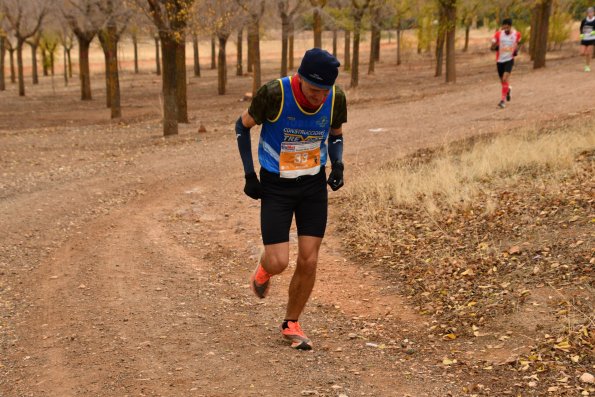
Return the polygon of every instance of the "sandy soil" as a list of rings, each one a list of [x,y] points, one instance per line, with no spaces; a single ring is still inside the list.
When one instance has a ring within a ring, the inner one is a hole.
[[[217,97],[214,71],[205,70],[203,78],[190,78],[189,97],[191,124],[181,126],[179,137],[161,138],[159,80],[152,74],[123,74],[123,120],[110,123],[100,75],[93,79],[94,101],[79,102],[76,82],[65,89],[47,77],[24,98],[17,98],[14,87],[0,94],[0,343],[0,396],[278,396],[282,395],[367,396],[463,396],[462,388],[491,380],[450,375],[439,363],[452,346],[426,347],[424,321],[409,307],[391,282],[367,263],[355,263],[343,249],[335,215],[342,192],[332,193],[329,232],[322,249],[318,283],[301,322],[315,343],[314,352],[294,352],[280,339],[277,327],[283,316],[290,271],[274,279],[271,296],[262,302],[253,297],[246,283],[259,251],[258,204],[242,194],[243,178],[231,126],[246,104],[238,101],[250,86],[250,77],[229,77],[229,95]],[[505,110],[496,109],[499,87],[491,53],[474,53],[461,58],[458,84],[448,86],[433,78],[428,59],[417,58],[398,69],[385,59],[373,76],[362,75],[360,89],[347,91],[350,103],[349,123],[345,126],[347,183],[394,156],[470,136],[544,124],[556,119],[577,117],[594,108],[586,93],[595,90],[595,79],[581,72],[580,60],[565,53],[554,54],[546,70],[531,72],[526,58],[521,58],[512,80],[514,104]],[[460,343],[473,361],[476,345]],[[267,65],[265,78],[275,78],[274,66]],[[209,130],[205,135],[196,133],[200,123]],[[349,76],[341,75],[340,82],[346,85]]]

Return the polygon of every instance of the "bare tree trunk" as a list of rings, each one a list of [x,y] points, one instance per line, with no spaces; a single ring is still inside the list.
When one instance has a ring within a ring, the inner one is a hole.
[[[252,21],[251,25],[249,26],[249,30],[251,30],[251,34],[252,40],[251,44],[253,56],[253,83],[252,92],[254,96],[257,90],[261,87],[261,72],[260,49],[259,24],[258,21]]]
[[[435,77],[439,77],[442,76],[443,66],[444,51],[446,34],[442,29],[442,27],[439,27],[436,45],[435,54],[436,58]]]
[[[84,38],[77,36],[79,47],[79,71],[81,83],[81,100],[92,100],[90,77],[89,50],[91,40],[88,40]]]
[[[223,96],[226,92],[227,74],[226,51],[226,47],[228,36],[226,35],[218,35],[219,42],[218,65],[218,94]]]
[[[288,66],[289,70],[293,70],[294,68],[294,24],[295,23],[291,22],[289,27],[288,48]]]
[[[55,74],[55,58],[56,46],[54,46],[49,52],[50,67],[51,75],[54,76]]]
[[[175,38],[171,37],[165,32],[160,33],[162,51],[163,65],[162,91],[163,97],[163,128],[164,136],[177,135],[178,133],[177,100],[176,96],[177,78],[177,62],[176,58],[177,48],[177,43]]]
[[[121,117],[120,91],[119,82],[119,76],[117,52],[119,39],[116,26],[111,21],[105,30],[100,31],[98,35],[104,55],[105,67],[106,97],[106,107],[111,109],[111,118],[113,119]]]
[[[43,76],[45,77],[49,76],[49,64],[47,51],[45,48],[41,48],[42,62],[42,68]]]
[[[248,29],[247,39],[248,49],[248,73],[252,73],[253,72],[254,60],[254,55],[253,50],[254,52],[254,47],[252,44],[252,40],[255,40],[252,36],[252,31],[249,26]]]
[[[344,32],[344,70],[346,71],[350,71],[351,67],[351,56],[350,52],[351,44],[351,31],[347,29]]]
[[[455,47],[456,31],[457,17],[456,0],[449,0],[446,6],[445,13],[446,19],[448,23],[446,33],[446,83],[456,83],[456,54]]]
[[[288,51],[289,29],[289,17],[285,14],[281,14],[282,24],[282,33],[281,40],[282,44],[281,59],[281,67],[280,76],[283,77],[287,76],[288,72]]]
[[[401,27],[401,23],[399,20],[397,28],[397,38],[396,36],[397,44],[397,64],[398,66],[402,64],[401,45],[401,40],[402,32]]]
[[[540,4],[536,4],[533,9],[531,13],[531,21],[529,51],[531,61],[534,61],[535,57],[535,50],[537,38],[539,30],[539,25],[541,21],[541,16],[542,8]]]
[[[10,71],[10,80],[12,84],[16,83],[16,72],[14,58],[14,53],[16,49],[14,48],[9,48]]]
[[[39,83],[38,71],[37,52],[38,46],[33,43],[29,43],[29,44],[31,48],[31,52],[32,74],[32,81],[34,85],[40,84]]]
[[[72,70],[71,53],[71,48],[67,48],[66,50],[68,67],[68,76],[71,80],[73,76]]]
[[[535,51],[533,68],[537,69],[545,67],[546,63],[546,57],[548,41],[549,25],[549,20],[552,8],[552,0],[543,0],[540,6],[541,7],[540,16],[540,20],[538,24],[539,28],[537,32],[535,46]]]
[[[136,34],[132,34],[132,38],[134,53],[134,73],[137,74],[139,73],[139,69],[138,52],[138,41],[137,36]]]
[[[160,51],[160,39],[159,35],[155,35],[154,39],[155,43],[155,47],[156,65],[156,75],[161,75],[161,70]]]
[[[467,52],[468,50],[469,45],[470,31],[471,25],[470,23],[466,23],[465,28],[465,40],[464,45],[463,52]]]
[[[199,77],[200,77],[200,70],[199,49],[199,45],[198,38],[196,34],[193,34],[192,38],[193,42],[193,48],[194,68],[194,76]]]
[[[242,76],[243,74],[243,63],[242,65],[243,59],[243,27],[238,30],[237,35],[237,52],[236,71],[236,75],[238,76]]]
[[[435,77],[441,77],[443,72],[444,50],[446,38],[446,29],[447,21],[445,11],[445,7],[442,1],[449,1],[447,0],[439,0],[438,5],[439,9],[437,33],[436,41],[435,56],[436,60],[435,71]]]
[[[177,118],[179,123],[187,123],[189,122],[187,106],[187,94],[186,71],[185,42],[185,38],[183,35],[177,40],[176,59],[176,73],[177,77],[176,79],[177,91]]]
[[[374,19],[371,20],[371,25],[370,30],[371,28],[370,41],[370,48],[368,70],[368,75],[374,74],[375,69],[375,64],[376,56],[375,52],[376,50],[376,35],[378,34],[378,30]]]
[[[376,37],[374,43],[374,49],[375,61],[378,62],[380,61],[380,53],[381,35],[381,31],[378,27],[376,34]]]
[[[106,89],[106,107],[109,108],[111,107],[111,97],[112,97],[110,92],[111,88],[110,79],[110,71],[109,58],[110,56],[108,52],[107,46],[107,42],[104,43],[101,38],[100,40],[102,44],[102,48],[104,53],[104,69]]]
[[[351,73],[351,88],[357,88],[359,81],[359,48],[360,42],[361,22],[361,18],[354,20],[354,27],[353,50],[353,58],[351,68],[352,66]]]
[[[19,96],[25,96],[24,74],[23,61],[22,51],[24,43],[24,40],[19,38],[17,41],[17,49],[16,47],[17,55],[18,80]]]
[[[215,35],[212,35],[211,40],[211,70],[217,69],[216,68],[216,39]]]
[[[2,36],[0,36],[0,91],[5,91],[6,89],[5,76],[5,60],[6,46],[5,41],[6,39]]]
[[[313,25],[314,43],[314,47],[317,48],[322,48],[322,28],[321,11],[319,7],[315,7],[313,11]]]
[[[63,47],[63,74],[65,86],[68,86],[68,82],[69,78],[68,73],[68,60],[66,47]]]
[[[336,28],[333,29],[332,44],[332,52],[333,56],[337,57],[337,47],[338,33]]]
[[[111,25],[107,27],[107,45],[109,58],[108,59],[109,92],[110,98],[111,119],[121,118],[121,102],[119,81],[118,58],[118,35],[116,25]]]
[[[374,62],[379,61],[380,41],[380,30],[379,25],[381,17],[380,16],[380,9],[379,4],[374,4],[370,10],[370,29],[371,33],[370,42],[370,60],[368,74],[372,74],[374,71]]]

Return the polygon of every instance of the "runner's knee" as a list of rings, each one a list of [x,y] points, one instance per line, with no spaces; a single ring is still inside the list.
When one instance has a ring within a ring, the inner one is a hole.
[[[318,259],[317,253],[306,255],[299,255],[298,260],[297,266],[297,270],[304,274],[315,274],[316,270]]]
[[[288,266],[289,262],[289,258],[286,258],[284,255],[266,254],[264,256],[263,265],[265,269],[268,273],[273,274],[273,275],[282,273]]]

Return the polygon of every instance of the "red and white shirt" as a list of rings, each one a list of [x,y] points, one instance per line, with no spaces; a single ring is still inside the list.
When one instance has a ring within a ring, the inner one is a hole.
[[[521,39],[521,34],[517,31],[512,28],[509,34],[502,30],[498,30],[495,34],[492,39],[492,43],[498,45],[497,58],[497,62],[500,63],[508,62],[514,58],[514,54],[518,47],[518,45]]]

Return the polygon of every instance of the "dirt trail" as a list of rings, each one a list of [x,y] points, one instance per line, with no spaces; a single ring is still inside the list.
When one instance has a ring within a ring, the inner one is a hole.
[[[241,194],[242,178],[232,133],[196,137],[188,126],[179,137],[166,141],[156,138],[160,126],[150,122],[133,125],[125,133],[93,126],[82,135],[75,127],[0,135],[7,173],[16,180],[3,177],[0,204],[2,242],[0,253],[0,302],[3,308],[0,390],[1,396],[139,396],[258,396],[299,395],[311,391],[312,395],[429,396],[459,395],[463,385],[448,376],[436,362],[449,348],[436,351],[422,345],[426,319],[418,317],[374,263],[352,263],[342,250],[335,211],[342,193],[332,194],[329,232],[322,249],[318,282],[302,322],[317,346],[313,353],[292,352],[279,337],[277,327],[283,314],[290,271],[274,279],[271,296],[262,302],[253,298],[246,282],[259,251],[258,205]],[[574,61],[561,61],[545,71],[514,76],[514,105],[503,111],[495,109],[498,87],[493,79],[473,85],[454,87],[451,92],[428,93],[424,100],[407,102],[386,100],[380,107],[366,101],[351,107],[346,133],[347,182],[395,155],[469,136],[523,126],[532,127],[560,117],[572,117],[594,107],[583,96],[595,88],[595,80],[570,69]],[[244,105],[236,103],[228,114],[213,117],[232,120]]]

